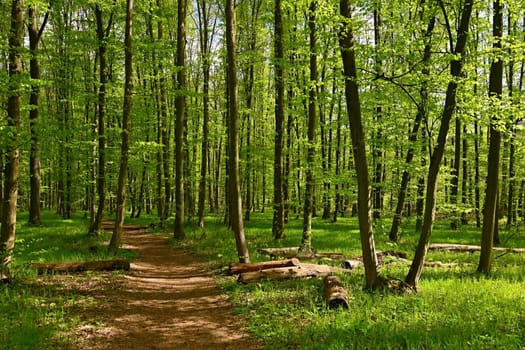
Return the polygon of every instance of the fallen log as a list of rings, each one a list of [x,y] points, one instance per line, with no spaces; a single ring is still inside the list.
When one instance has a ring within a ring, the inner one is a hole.
[[[310,277],[322,277],[333,273],[334,272],[347,272],[347,271],[333,266],[313,264],[304,264],[302,263],[298,266],[272,268],[251,272],[241,273],[238,278],[238,282],[246,284],[256,282],[264,279],[279,280]]]
[[[453,244],[440,244],[436,243],[431,245],[430,243],[429,250],[437,250],[453,252],[476,252],[481,250],[480,246],[473,245]],[[513,248],[497,247],[493,247],[493,251],[501,252],[516,253],[525,253],[525,248]]]
[[[344,269],[351,270],[355,269],[358,266],[362,265],[364,263],[360,260],[343,260],[342,264],[341,264]]]
[[[336,309],[340,307],[344,309],[348,309],[348,291],[344,287],[338,277],[334,275],[329,275],[324,277],[325,297],[327,304],[330,309]]]
[[[315,252],[311,253],[303,253],[299,251],[299,247],[284,247],[282,248],[265,248],[259,249],[259,253],[263,254],[268,255],[272,258],[285,258],[289,259],[293,258],[297,258],[301,260],[307,260],[320,259],[325,258],[335,260],[344,260],[345,256],[340,253],[319,253]]]
[[[268,255],[271,257],[282,257],[286,255],[290,255],[290,254],[294,256],[299,253],[299,247],[285,247],[281,248],[263,248],[259,249],[259,253],[266,255]]]
[[[302,263],[296,258],[285,260],[280,260],[270,261],[251,263],[231,263],[229,266],[228,273],[231,275],[244,273],[258,271],[271,268],[288,267],[298,266]]]
[[[113,260],[98,261],[76,262],[52,263],[30,263],[31,268],[37,269],[38,274],[42,274],[46,272],[73,273],[87,271],[106,271],[123,270],[128,271],[130,268],[130,261],[123,259],[117,259]]]

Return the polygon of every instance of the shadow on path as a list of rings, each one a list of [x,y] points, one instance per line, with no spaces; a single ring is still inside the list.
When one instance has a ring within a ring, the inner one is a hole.
[[[97,310],[89,310],[90,316],[103,323],[85,340],[86,349],[136,350],[171,349],[259,349],[256,342],[250,338],[240,318],[234,314],[227,297],[219,290],[206,266],[187,251],[174,250],[167,243],[167,237],[145,233],[141,226],[125,226],[123,237],[124,248],[136,251],[140,255],[131,265],[131,271],[122,277],[124,280],[119,287],[107,289],[94,297],[105,305]],[[112,223],[105,223],[108,230]]]

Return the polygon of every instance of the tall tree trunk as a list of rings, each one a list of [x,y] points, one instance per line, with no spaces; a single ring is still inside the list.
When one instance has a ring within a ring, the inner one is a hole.
[[[229,118],[228,122],[229,146],[229,172],[230,208],[229,215],[232,229],[235,235],[236,245],[239,262],[246,263],[250,262],[249,254],[245,238],[242,211],[242,201],[240,187],[239,156],[239,135],[238,100],[237,74],[236,65],[236,46],[235,41],[236,35],[235,4],[235,0],[226,0],[226,32],[228,79],[227,83],[229,95],[228,102]]]
[[[372,145],[372,155],[374,167],[374,174],[372,190],[372,197],[373,215],[374,219],[381,219],[382,201],[383,159],[383,151],[381,145],[383,137],[381,127],[381,120],[383,116],[383,107],[378,97],[377,104],[374,109],[374,116],[377,129],[376,138]],[[383,64],[379,53],[381,45],[381,28],[382,24],[381,15],[381,1],[376,1],[376,7],[373,12],[374,24],[375,75],[383,76]]]
[[[209,32],[209,23],[208,4],[206,0],[197,1],[197,6],[199,18],[200,50],[202,62],[203,78],[203,110],[201,156],[201,160],[199,184],[198,207],[198,222],[200,228],[204,228],[204,220],[206,189],[206,178],[208,165],[209,149],[209,91],[210,69],[209,44],[210,37]]]
[[[479,187],[480,179],[480,170],[479,149],[479,145],[481,134],[479,124],[477,118],[474,122],[475,138],[474,143],[475,165],[474,185],[475,183],[475,209],[476,223],[476,227],[481,228],[481,197],[480,185]]]
[[[465,122],[463,125],[462,154],[462,191],[461,196],[462,200],[461,201],[463,208],[461,214],[461,225],[467,225],[468,223],[467,211],[465,209],[467,205],[468,197],[468,190],[467,186],[469,179],[468,149],[467,126]]]
[[[12,0],[11,9],[11,19],[9,35],[8,71],[9,75],[9,95],[7,105],[7,126],[10,130],[9,137],[6,143],[6,157],[4,171],[4,191],[2,207],[2,215],[0,223],[0,281],[9,281],[10,277],[9,268],[15,243],[16,219],[16,214],[19,179],[19,157],[20,153],[18,136],[20,127],[21,111],[20,113],[21,93],[22,56],[23,40],[23,25],[24,21],[23,6],[23,0]]]
[[[438,176],[445,149],[450,123],[456,108],[457,80],[462,74],[463,59],[465,54],[469,25],[473,5],[473,1],[466,1],[463,5],[459,26],[457,32],[457,39],[456,46],[454,50],[455,59],[450,62],[450,73],[452,77],[448,84],[445,102],[441,118],[441,123],[437,140],[434,150],[430,159],[430,163],[427,178],[427,182],[424,213],[421,233],[412,264],[406,278],[406,282],[416,290],[427,252],[430,239],[432,232],[435,213],[438,180]]]
[[[455,126],[454,149],[454,158],[452,166],[451,174],[450,187],[450,204],[454,207],[452,220],[450,226],[453,231],[459,229],[459,220],[457,206],[458,202],[459,186],[459,174],[461,158],[461,137],[462,139],[461,130],[461,122],[460,118],[456,114]]]
[[[96,31],[98,43],[99,71],[98,112],[97,110],[98,122],[98,160],[97,183],[97,188],[98,202],[96,216],[92,226],[89,230],[90,233],[96,233],[101,231],[106,199],[106,182],[105,178],[106,154],[106,136],[105,132],[106,114],[106,85],[108,81],[107,48],[107,40],[112,26],[113,16],[112,11],[107,26],[104,30],[102,14],[102,10],[98,4],[95,5]]]
[[[497,217],[500,157],[501,139],[501,132],[499,128],[501,108],[498,102],[494,102],[492,107],[496,110],[492,113],[489,135],[488,169],[486,181],[486,192],[483,213],[483,221],[480,258],[477,271],[481,273],[489,273],[491,267],[492,255]],[[501,100],[502,96],[503,68],[503,62],[501,58],[496,57],[491,64],[489,82],[489,98],[494,99]],[[502,45],[503,15],[502,2],[499,0],[493,0],[493,49],[497,52],[501,49]]]
[[[275,0],[274,17],[274,24],[275,28],[274,41],[275,93],[275,131],[274,154],[274,186],[272,236],[276,239],[281,239],[284,234],[284,209],[283,186],[283,179],[284,175],[283,170],[284,157],[283,153],[284,143],[284,123],[285,119],[284,102],[284,67],[283,21],[282,17],[281,0]]]
[[[122,139],[120,159],[120,165],[118,182],[116,220],[112,236],[109,244],[109,248],[112,252],[117,253],[121,242],[122,230],[124,222],[125,210],[126,186],[130,143],[131,131],[132,89],[133,91],[132,80],[133,71],[132,64],[133,55],[132,44],[133,3],[133,0],[127,0],[126,11],[125,34],[125,78],[122,125],[122,131],[121,135]]]
[[[177,87],[179,92],[175,99],[176,115],[175,146],[175,217],[174,238],[179,239],[185,238],[184,225],[185,214],[184,175],[184,164],[185,156],[184,152],[185,134],[185,115],[186,101],[184,89],[186,88],[185,53],[186,55],[186,16],[187,4],[186,0],[178,0],[177,23],[177,52],[176,63],[178,67],[177,78]]]
[[[40,74],[40,69],[38,57],[39,51],[39,42],[49,16],[49,11],[47,11],[40,27],[38,26],[37,9],[34,5],[29,7],[28,14],[30,21],[28,24],[30,51],[30,73],[32,82],[31,85],[31,91],[29,103],[30,107],[29,117],[30,121],[31,144],[30,157],[30,194],[29,217],[29,223],[35,225],[41,225],[40,202],[40,185],[41,181],[40,164],[40,141],[38,129],[39,107],[39,98],[40,90],[39,86]]]
[[[349,120],[354,161],[358,184],[358,208],[360,237],[365,271],[366,288],[372,289],[377,287],[382,283],[379,274],[372,223],[372,216],[370,204],[370,185],[366,152],[365,137],[363,126],[357,81],[357,77],[354,42],[351,17],[350,0],[340,0],[340,11],[344,20],[339,36],[345,80],[345,92],[347,111]]]
[[[316,112],[317,108],[317,92],[318,74],[317,69],[316,18],[317,1],[311,1],[309,8],[308,15],[310,60],[309,64],[310,68],[308,108],[308,129],[307,133],[308,139],[307,148],[306,171],[306,179],[304,197],[302,237],[300,251],[307,252],[312,252],[312,228],[311,230],[314,202],[313,204],[314,178],[315,144],[316,139],[315,135],[317,118]]]

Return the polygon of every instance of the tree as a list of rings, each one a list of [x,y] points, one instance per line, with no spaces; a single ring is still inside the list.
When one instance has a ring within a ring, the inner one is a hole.
[[[21,88],[23,35],[23,25],[24,21],[23,4],[23,0],[12,0],[11,7],[11,20],[9,38],[9,52],[8,57],[9,69],[9,88],[10,94],[8,98],[7,109],[7,125],[10,130],[9,137],[6,150],[7,154],[4,167],[4,191],[2,207],[2,212],[0,232],[0,281],[10,281],[10,275],[9,268],[15,243],[16,223],[16,215],[19,180],[19,160],[20,152],[18,135],[20,130],[21,108]]]
[[[175,147],[175,217],[174,238],[181,239],[185,238],[184,227],[185,203],[184,178],[184,167],[185,119],[185,114],[186,102],[184,89],[186,88],[186,69],[185,65],[186,45],[186,11],[187,5],[186,0],[179,0],[177,4],[177,48],[176,65],[178,66],[177,79],[177,83],[178,93],[175,100],[176,114]]]
[[[419,279],[427,252],[432,231],[435,214],[438,180],[438,176],[445,149],[447,137],[451,120],[456,108],[456,99],[458,84],[458,80],[462,74],[463,62],[467,40],[470,19],[473,5],[473,1],[466,1],[463,5],[459,25],[457,31],[457,39],[455,49],[453,50],[454,58],[450,64],[450,71],[451,77],[447,87],[446,96],[441,117],[441,122],[438,137],[431,157],[428,171],[424,213],[421,234],[415,251],[415,255],[405,281],[412,287],[417,290]]]
[[[340,45],[343,64],[343,71],[345,79],[345,92],[347,113],[349,120],[354,161],[358,185],[358,213],[360,237],[365,271],[365,287],[371,289],[381,286],[381,279],[378,272],[372,221],[372,216],[370,204],[370,184],[366,151],[365,137],[362,120],[356,69],[355,50],[351,18],[350,0],[340,0],[340,10],[342,18],[342,27],[339,36]]]
[[[500,102],[502,95],[503,69],[503,61],[500,57],[496,56],[493,60],[490,67],[489,90],[489,96],[494,109],[491,120],[489,134],[488,170],[486,181],[486,190],[484,207],[480,258],[477,271],[483,273],[490,273],[495,231],[498,218],[497,214],[500,161],[501,133],[499,124],[501,119]],[[497,52],[502,49],[503,14],[502,1],[498,0],[493,0],[493,50]]]
[[[97,108],[97,116],[98,158],[97,187],[98,203],[95,218],[91,218],[91,226],[88,231],[92,234],[101,231],[104,213],[106,197],[106,134],[105,130],[106,126],[106,114],[107,110],[106,101],[106,86],[108,81],[107,46],[107,42],[113,23],[113,10],[110,14],[106,27],[104,29],[103,16],[103,12],[100,4],[95,4],[96,32],[98,43],[99,75],[99,82]]]
[[[238,100],[236,60],[236,45],[235,41],[236,35],[235,0],[227,0],[225,9],[226,17],[227,68],[228,104],[228,130],[229,152],[228,157],[229,169],[229,187],[230,205],[229,214],[231,226],[235,236],[237,250],[239,262],[246,263],[250,262],[249,254],[245,238],[242,211],[242,201],[240,187],[239,156],[239,131]]]
[[[120,167],[118,180],[117,199],[117,207],[115,225],[109,246],[110,250],[116,253],[120,245],[124,221],[125,211],[126,185],[128,174],[128,164],[131,130],[132,91],[133,87],[132,83],[133,69],[132,65],[133,61],[132,40],[133,8],[133,0],[127,0],[126,9],[125,36],[125,79],[122,124],[122,130],[121,135],[122,139],[120,161]]]
[[[209,93],[210,71],[210,52],[209,54],[210,30],[209,7],[206,0],[197,1],[199,32],[199,41],[202,64],[203,82],[203,110],[202,133],[201,156],[201,162],[199,184],[198,207],[198,217],[199,227],[204,228],[204,217],[206,193],[206,177],[208,169],[209,145]]]
[[[285,217],[284,212],[283,183],[284,171],[283,167],[284,163],[284,124],[285,120],[284,99],[284,61],[283,26],[281,0],[275,0],[274,5],[274,42],[275,96],[275,131],[274,154],[274,189],[272,234],[275,239],[282,239],[284,232],[284,225]]]
[[[309,55],[310,61],[309,65],[310,69],[308,105],[308,123],[307,132],[308,136],[306,174],[306,179],[304,200],[303,219],[302,238],[300,250],[304,252],[312,252],[312,216],[314,204],[313,203],[314,181],[314,170],[313,170],[315,158],[315,136],[317,117],[317,89],[318,81],[316,43],[316,15],[317,1],[311,1],[308,12],[309,40],[309,45],[310,51]]]
[[[30,73],[32,81],[30,99],[30,111],[29,115],[30,123],[31,142],[30,161],[30,194],[29,217],[29,223],[35,225],[41,225],[40,205],[40,184],[41,180],[40,163],[40,141],[38,128],[39,110],[39,99],[40,89],[39,85],[40,75],[40,67],[38,58],[39,50],[39,44],[41,37],[49,16],[49,11],[48,9],[39,27],[38,22],[37,9],[36,5],[30,5],[28,12],[28,16],[31,20],[27,25],[29,34],[30,56]]]

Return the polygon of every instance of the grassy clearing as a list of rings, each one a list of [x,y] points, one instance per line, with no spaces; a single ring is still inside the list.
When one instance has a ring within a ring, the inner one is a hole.
[[[220,276],[223,288],[229,293],[239,314],[246,318],[250,328],[266,345],[268,349],[477,349],[523,349],[525,345],[525,255],[496,253],[492,277],[483,277],[474,273],[480,253],[459,253],[429,252],[428,261],[456,262],[461,264],[454,268],[425,268],[420,283],[421,293],[413,296],[382,295],[363,291],[363,270],[341,276],[343,282],[351,293],[350,311],[331,311],[326,309],[323,297],[322,281],[317,279],[290,281],[265,281],[251,285],[239,285],[230,277]],[[314,247],[321,252],[341,252],[350,257],[360,256],[360,249],[356,218],[345,218],[335,223],[314,219]],[[235,249],[232,234],[214,219],[210,219],[207,225],[205,239],[194,239],[176,245],[192,247],[217,270],[235,260]],[[287,225],[286,238],[278,242],[271,240],[271,214],[255,214],[245,227],[252,261],[262,261],[268,258],[257,253],[257,249],[270,246],[299,246],[301,234],[301,220],[294,220]],[[387,240],[390,219],[376,223],[376,249],[404,251],[411,257],[418,238],[412,223],[404,224],[401,244],[395,245]],[[473,226],[465,226],[459,231],[451,231],[447,223],[436,223],[432,242],[479,244],[480,231]],[[501,231],[501,240],[511,247],[525,247],[525,230]],[[382,274],[403,279],[408,270],[408,264],[392,263],[382,268]]]
[[[35,271],[27,267],[30,262],[53,262],[99,260],[114,258],[105,248],[111,234],[103,233],[96,237],[87,237],[87,223],[80,215],[66,221],[50,212],[44,212],[42,219],[43,225],[39,227],[27,225],[27,214],[20,214],[18,219],[14,259],[11,267],[14,281],[7,285],[0,285],[0,346],[2,350],[65,349],[72,348],[76,340],[71,331],[81,321],[75,309],[82,305],[93,304],[94,300],[73,281],[66,281],[58,287],[43,277],[37,280]],[[131,252],[121,251],[121,255],[130,258],[134,256]],[[89,279],[96,284],[97,277],[94,273]]]

